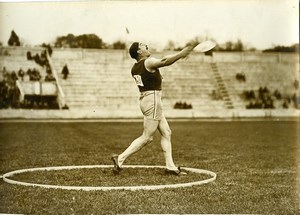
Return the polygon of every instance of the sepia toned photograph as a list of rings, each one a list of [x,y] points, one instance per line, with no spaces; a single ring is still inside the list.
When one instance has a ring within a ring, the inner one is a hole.
[[[0,0],[0,214],[88,214],[92,215],[123,214],[257,214],[288,215],[300,214],[300,182],[299,178],[300,136],[299,1],[295,0],[134,0],[100,0],[6,1]]]

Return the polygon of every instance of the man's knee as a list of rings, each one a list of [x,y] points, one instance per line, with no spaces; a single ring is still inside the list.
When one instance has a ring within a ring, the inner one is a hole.
[[[144,140],[145,144],[148,144],[152,142],[153,140],[153,136],[151,136],[143,135]]]
[[[147,139],[147,143],[151,143],[153,140],[153,136],[148,136],[150,137],[147,137],[146,141]]]

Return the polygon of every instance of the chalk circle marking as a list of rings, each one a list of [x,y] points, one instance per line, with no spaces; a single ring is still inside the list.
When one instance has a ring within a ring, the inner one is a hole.
[[[14,171],[6,173],[2,176],[3,180],[8,183],[26,186],[39,187],[50,189],[76,190],[89,191],[95,191],[102,190],[100,191],[119,190],[155,190],[167,188],[179,188],[205,184],[212,182],[216,179],[216,173],[208,170],[194,168],[184,167],[180,167],[184,170],[199,174],[205,174],[210,176],[210,178],[204,180],[196,181],[185,183],[169,184],[159,185],[153,185],[131,186],[94,186],[96,187],[88,186],[64,186],[58,185],[38,184],[26,182],[19,181],[10,179],[8,178],[15,175],[27,172],[44,171],[68,170],[77,169],[105,168],[112,168],[114,165],[84,165],[80,166],[68,166],[46,167],[35,168],[23,169]],[[138,165],[123,165],[124,168],[160,168],[164,169],[166,166],[160,166]]]

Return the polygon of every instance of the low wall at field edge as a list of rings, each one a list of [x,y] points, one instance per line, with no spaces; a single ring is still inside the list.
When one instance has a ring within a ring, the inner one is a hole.
[[[0,120],[11,119],[109,119],[143,119],[143,117],[139,111],[125,110],[86,110],[82,109],[74,110],[39,110],[17,109],[2,109],[0,112]],[[197,110],[166,110],[165,113],[166,117],[170,119],[229,119],[252,118],[293,118],[300,119],[300,109],[286,109],[268,110],[264,109],[256,110]]]

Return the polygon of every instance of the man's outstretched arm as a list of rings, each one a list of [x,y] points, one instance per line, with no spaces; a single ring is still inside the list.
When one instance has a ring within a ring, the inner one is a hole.
[[[174,54],[169,55],[165,56],[160,59],[149,57],[145,62],[146,69],[151,72],[152,71],[158,68],[167,66],[171,65],[180,59],[183,58],[187,57],[188,55],[199,43],[198,41],[192,41],[184,48],[180,51]]]

